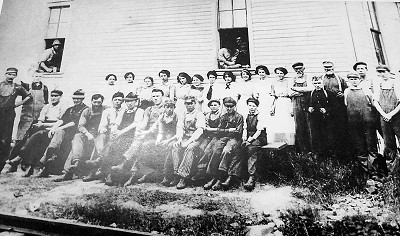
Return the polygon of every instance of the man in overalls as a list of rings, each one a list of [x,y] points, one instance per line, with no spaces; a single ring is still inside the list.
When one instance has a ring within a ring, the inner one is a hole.
[[[313,90],[313,86],[311,86],[311,78],[308,78],[304,72],[305,68],[303,62],[298,62],[292,65],[292,67],[297,74],[294,79],[293,84],[291,88],[294,91],[289,95],[292,99],[294,119],[295,121],[295,142],[296,150],[299,152],[307,153],[311,151],[311,136],[309,120],[307,111],[307,107],[309,103],[309,99],[311,91]]]
[[[5,81],[0,82],[0,147],[0,173],[3,169],[7,158],[9,154],[15,116],[15,108],[24,104],[32,97],[29,92],[20,85],[14,83],[14,79],[16,78],[18,71],[16,68],[8,68],[5,73],[6,77]],[[15,101],[18,95],[23,97],[22,101],[18,102]]]

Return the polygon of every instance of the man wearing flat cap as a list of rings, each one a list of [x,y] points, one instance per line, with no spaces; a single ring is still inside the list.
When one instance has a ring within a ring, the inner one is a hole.
[[[71,142],[78,130],[78,126],[81,115],[84,110],[89,107],[83,103],[85,96],[85,92],[81,89],[76,90],[72,96],[74,105],[68,108],[62,116],[60,120],[56,122],[49,132],[48,135],[51,140],[45,154],[41,159],[39,164],[43,167],[36,177],[48,177],[50,173],[55,174],[61,174],[65,162],[71,149]],[[31,168],[27,170],[26,176],[33,174],[33,169]]]
[[[52,44],[52,47],[45,50],[40,58],[39,63],[39,70],[45,72],[51,73],[52,72],[59,72],[61,64],[62,55],[61,42],[57,39],[55,39]]]
[[[360,77],[361,82],[360,87],[364,87],[371,90],[372,93],[373,91],[373,82],[371,77],[367,76],[368,67],[367,69],[367,63],[360,61],[361,62],[357,62],[353,65],[353,69]]]
[[[304,72],[305,68],[303,62],[297,62],[292,65],[292,67],[297,74],[293,79],[293,83],[291,87],[292,93],[289,94],[292,99],[294,119],[295,121],[295,145],[298,152],[306,153],[311,151],[311,136],[310,127],[307,110],[310,99],[310,94],[313,89],[311,78],[307,76]]]
[[[20,85],[14,83],[14,80],[17,76],[18,70],[15,68],[8,68],[5,74],[5,80],[0,83],[0,148],[0,173],[4,167],[7,158],[9,154],[15,116],[15,108],[22,105],[28,101],[31,97],[30,93]],[[16,102],[16,98],[19,96],[23,97],[21,102]]]
[[[104,139],[102,141],[98,131],[98,127],[101,120],[102,114],[105,109],[103,105],[104,97],[100,94],[94,94],[91,99],[91,107],[85,108],[82,113],[79,119],[78,127],[78,131],[74,136],[72,140],[72,146],[68,158],[65,163],[64,168],[64,174],[59,178],[54,181],[59,182],[73,179],[73,175],[78,173],[85,174],[83,168],[83,162],[88,159],[93,151],[93,147],[98,152],[102,151],[104,144]]]
[[[322,63],[326,74],[321,76],[323,80],[324,89],[329,93],[335,94],[329,98],[331,109],[328,121],[327,136],[329,148],[328,149],[331,155],[338,156],[342,157],[345,156],[348,150],[348,144],[347,140],[348,136],[347,127],[347,112],[346,107],[344,103],[344,98],[343,93],[347,86],[343,78],[342,78],[334,72],[334,64],[329,61],[325,61]]]

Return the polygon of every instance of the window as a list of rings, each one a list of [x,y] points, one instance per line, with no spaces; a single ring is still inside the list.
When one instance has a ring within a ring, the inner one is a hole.
[[[247,14],[246,0],[218,0],[218,28],[220,40],[220,48],[225,48],[231,50],[231,54],[236,57],[236,64],[243,66],[250,66],[250,58],[248,46],[248,41]],[[227,68],[220,64],[219,67],[222,68]],[[234,66],[231,68],[239,68]]]
[[[59,72],[61,68],[61,64],[62,60],[63,50],[65,43],[65,39],[68,36],[70,27],[71,11],[69,6],[58,6],[56,7],[50,7],[50,13],[48,22],[47,33],[45,40],[46,45],[45,49],[49,49],[53,47],[53,44],[57,39],[60,44],[57,48],[56,53],[49,58],[46,63],[46,69],[43,65],[40,69],[49,72],[48,68],[50,68],[52,72]],[[44,60],[49,54],[45,52],[41,60]]]
[[[369,2],[367,3],[370,21],[370,28],[374,45],[376,56],[379,64],[386,64],[385,55],[383,44],[382,35],[379,28],[376,6],[375,2]]]

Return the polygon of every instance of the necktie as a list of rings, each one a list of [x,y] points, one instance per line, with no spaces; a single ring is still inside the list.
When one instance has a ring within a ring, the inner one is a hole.
[[[212,96],[212,85],[211,85],[207,93],[207,96],[206,96],[208,100],[211,100]]]
[[[231,83],[226,83],[226,88],[224,89],[230,89],[230,87]]]

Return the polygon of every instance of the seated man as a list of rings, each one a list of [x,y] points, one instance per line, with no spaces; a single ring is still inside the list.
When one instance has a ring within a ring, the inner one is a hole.
[[[240,65],[237,65],[236,62],[237,57],[239,53],[239,51],[234,45],[233,47],[233,42],[229,42],[231,43],[227,43],[226,47],[221,48],[218,52],[218,56],[217,61],[218,59],[218,65],[219,69],[229,69],[240,68]]]
[[[52,126],[59,120],[60,120],[65,111],[60,103],[60,99],[63,93],[62,91],[58,90],[54,90],[50,92],[51,98],[51,103],[44,106],[41,111],[37,123],[32,124],[32,125],[27,132],[26,141],[22,143],[22,147],[14,152],[15,158],[10,161],[11,169],[10,167],[9,172],[16,172],[17,168],[20,163],[26,166],[35,166],[42,156],[50,141],[50,138],[48,137],[48,133]]]
[[[62,55],[61,42],[57,39],[55,39],[52,44],[52,47],[45,50],[41,57],[39,62],[39,66],[38,70],[50,73],[53,72],[59,72],[60,70]]]
[[[80,89],[79,89],[73,93],[73,97],[74,106],[68,108],[59,121],[56,122],[53,127],[49,130],[48,136],[51,140],[45,154],[40,161],[41,166],[44,168],[38,173],[37,177],[48,177],[50,173],[60,174],[62,170],[71,148],[71,142],[74,136],[77,132],[77,128],[81,114],[88,106],[83,103],[85,93]],[[28,175],[33,173],[33,169],[28,171]]]
[[[102,141],[98,131],[98,127],[101,120],[102,114],[105,109],[106,108],[102,105],[104,98],[101,94],[93,94],[91,101],[92,105],[90,108],[86,108],[82,113],[78,125],[78,133],[76,133],[72,141],[72,147],[67,160],[64,166],[64,174],[60,178],[53,180],[56,182],[66,181],[72,179],[75,172],[76,171],[82,168],[82,163],[87,156],[88,152],[91,154],[94,146],[98,152],[103,148],[103,141]]]

